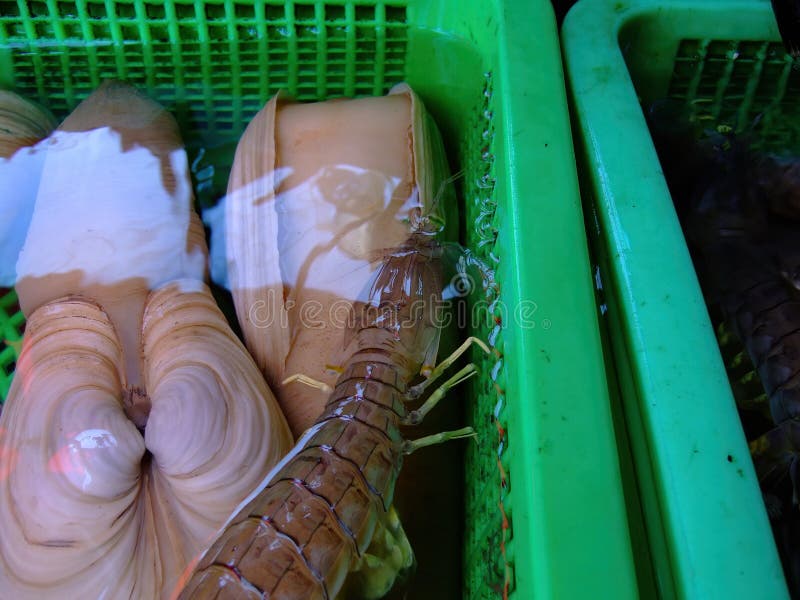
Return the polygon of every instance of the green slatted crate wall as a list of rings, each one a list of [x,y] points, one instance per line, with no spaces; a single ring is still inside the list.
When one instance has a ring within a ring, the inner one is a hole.
[[[224,189],[236,139],[269,96],[282,87],[301,100],[384,93],[394,84],[405,79],[418,91],[441,128],[454,170],[464,170],[458,185],[463,208],[462,241],[494,268],[500,293],[488,307],[489,316],[472,330],[495,348],[491,357],[474,355],[482,373],[470,386],[456,391],[479,435],[476,442],[467,444],[463,557],[465,598],[530,598],[635,597],[636,583],[611,419],[578,193],[556,28],[550,3],[545,0],[432,0],[260,2],[240,0],[67,0],[0,1],[0,83],[64,115],[106,78],[124,78],[175,113],[188,147],[201,206],[214,202]],[[6,332],[7,345],[13,348],[17,334]],[[4,361],[7,378],[14,362]]]
[[[21,347],[21,341],[25,319],[18,306],[16,295],[13,290],[6,290],[0,289],[0,333],[3,337],[4,345],[0,352],[0,398],[5,398],[11,383],[15,366]]]
[[[567,16],[561,34],[576,128],[576,140],[586,208],[595,218],[588,224],[607,299],[607,318],[627,425],[660,596],[705,600],[715,598],[786,598],[787,589],[762,498],[717,340],[642,109],[667,97],[682,100],[710,124],[727,123],[741,132],[761,113],[761,145],[788,151],[788,139],[799,139],[800,72],[783,50],[769,0],[581,0]]]

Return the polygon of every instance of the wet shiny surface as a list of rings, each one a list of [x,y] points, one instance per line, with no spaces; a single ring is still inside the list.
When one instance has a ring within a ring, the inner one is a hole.
[[[195,212],[187,159],[175,121],[164,109],[124,84],[106,84],[78,108],[54,133],[28,154],[18,152],[0,165],[0,188],[6,196],[27,191],[6,185],[19,156],[41,156],[41,170],[27,173],[35,192],[29,227],[15,269],[19,302],[28,319],[15,376],[0,419],[2,465],[0,515],[0,588],[14,597],[158,598],[167,595],[190,559],[205,548],[220,524],[290,447],[290,432],[257,368],[231,330],[204,282],[206,255],[205,235]]]
[[[182,567],[205,549],[219,526],[288,448],[289,435],[268,389],[225,322],[203,281],[206,269],[205,235],[194,211],[188,161],[175,122],[163,109],[123,84],[109,84],[79,106],[53,135],[29,153],[41,162],[30,226],[14,270],[21,305],[33,328],[47,312],[72,301],[94,316],[70,315],[63,330],[64,358],[53,367],[53,379],[72,377],[75,387],[47,396],[60,417],[40,422],[43,437],[65,418],[84,425],[48,458],[50,486],[65,478],[79,490],[75,515],[90,506],[108,509],[108,501],[93,491],[124,486],[126,503],[112,529],[126,533],[124,542],[102,519],[77,525],[83,539],[61,533],[67,516],[61,513],[48,524],[49,538],[38,545],[63,552],[29,577],[20,565],[7,569],[21,597],[43,593],[106,593],[118,598],[134,591],[153,598],[173,593]],[[267,378],[300,372],[338,383],[332,397],[295,384],[276,388],[297,400],[284,405],[291,419],[295,407],[318,422],[293,460],[249,510],[260,519],[257,528],[249,517],[230,534],[256,536],[249,550],[235,543],[200,576],[203,590],[222,583],[230,593],[251,595],[252,587],[229,583],[246,572],[248,582],[306,598],[311,591],[341,590],[354,571],[347,588],[391,586],[396,576],[410,566],[411,551],[391,505],[402,458],[399,423],[405,412],[405,388],[434,361],[440,335],[433,308],[443,289],[430,240],[439,224],[405,247],[411,230],[422,227],[419,208],[440,203],[441,182],[428,172],[416,183],[420,161],[430,159],[423,133],[414,129],[416,105],[409,90],[403,88],[388,98],[326,103],[315,117],[306,106],[283,105],[272,156],[287,162],[258,165],[259,174],[240,187],[233,184],[222,204],[230,217],[231,206],[253,210],[254,224],[267,223],[255,238],[223,221],[232,262],[252,257],[262,270],[244,275],[256,288],[237,302],[249,345],[247,325],[281,352],[267,354]],[[85,335],[85,318],[102,323],[105,351],[90,342],[86,358],[110,369],[107,382],[89,366],[71,369],[70,340]],[[39,363],[26,371],[21,362],[5,410],[8,419],[19,418],[30,399],[26,385],[43,377]],[[19,443],[15,431],[2,437],[4,455],[17,456]],[[75,576],[60,581],[53,574],[68,559]],[[126,555],[130,560],[123,580],[110,575]],[[17,490],[25,485],[12,472],[8,485]],[[243,290],[233,268],[233,298]],[[34,502],[21,520],[39,518]],[[85,398],[86,411],[74,410],[71,402]],[[23,351],[23,357],[47,358],[33,349]],[[93,562],[81,572],[80,553]],[[0,162],[0,180],[13,172]],[[242,161],[265,158],[253,150]],[[98,422],[98,414],[111,415],[112,423]],[[279,321],[261,322],[264,315],[278,315]],[[431,162],[441,168],[443,154]]]
[[[335,598],[342,588],[348,572],[361,570],[364,553],[380,538],[375,532],[388,529],[389,511],[403,455],[398,429],[405,412],[398,400],[407,400],[407,387],[422,369],[426,357],[438,346],[438,325],[424,309],[441,296],[437,264],[425,250],[429,241],[418,233],[404,249],[386,257],[379,267],[376,278],[365,294],[368,301],[354,327],[345,369],[339,377],[325,413],[301,439],[292,454],[268,476],[265,485],[226,527],[187,583],[180,598],[209,597],[222,588],[222,597],[237,597],[253,587],[271,597],[279,587],[285,600],[307,598],[305,583],[288,584],[297,572],[310,572],[322,588],[324,598]],[[268,535],[292,540],[294,559],[268,577],[259,572],[260,586],[244,575],[238,565],[246,560],[252,544],[232,542],[242,531],[241,522],[249,519],[252,527],[273,529]],[[421,319],[412,318],[410,311],[417,301],[422,303]],[[395,364],[367,359],[376,355],[398,358]],[[347,414],[354,402],[359,404],[360,420]],[[372,305],[391,307],[382,314],[367,310]],[[397,571],[390,576],[389,586],[397,575]],[[241,578],[230,578],[230,570]],[[401,545],[407,542],[403,533]]]

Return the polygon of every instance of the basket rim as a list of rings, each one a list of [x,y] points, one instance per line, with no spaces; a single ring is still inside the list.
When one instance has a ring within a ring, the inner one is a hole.
[[[607,277],[621,330],[611,333],[617,348],[617,368],[631,371],[635,397],[624,397],[626,413],[639,414],[645,448],[638,448],[637,471],[644,462],[652,467],[656,506],[645,507],[649,529],[662,528],[667,556],[661,558],[661,577],[670,579],[678,595],[698,598],[759,596],[788,597],[782,570],[717,341],[621,45],[629,35],[644,27],[670,40],[699,37],[722,39],[736,27],[718,24],[734,20],[742,39],[779,39],[769,2],[762,0],[718,0],[659,2],[655,0],[581,0],[568,14],[562,28],[562,44],[576,125],[576,139],[586,170],[585,202],[594,206],[599,221],[598,244],[608,267]],[[735,464],[724,461],[729,455],[737,458]]]

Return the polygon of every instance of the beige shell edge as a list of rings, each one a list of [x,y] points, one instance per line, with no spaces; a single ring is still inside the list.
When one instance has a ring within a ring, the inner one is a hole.
[[[0,90],[0,158],[10,158],[18,149],[33,145],[50,134],[56,126],[56,122],[50,113],[37,105],[10,91]]]

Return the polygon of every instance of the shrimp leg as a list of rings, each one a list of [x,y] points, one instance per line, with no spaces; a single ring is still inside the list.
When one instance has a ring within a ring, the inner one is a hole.
[[[392,505],[378,523],[371,543],[360,560],[360,564],[350,574],[346,585],[337,597],[337,600],[346,600],[352,598],[359,598],[365,600],[376,600],[385,596],[397,580],[403,578],[415,568],[414,554],[395,508]]]
[[[420,424],[426,415],[434,408],[450,389],[477,373],[477,366],[471,363],[460,370],[452,377],[440,385],[418,409],[410,411],[404,421],[404,424],[411,425],[416,425]]]
[[[491,350],[483,341],[476,337],[471,336],[464,341],[454,352],[442,361],[426,374],[424,369],[422,373],[426,375],[426,379],[420,383],[409,388],[408,393],[408,397],[412,399],[419,398],[430,385],[439,377],[465,352],[474,344],[488,354],[491,354]]]
[[[422,448],[447,442],[453,440],[476,437],[476,433],[473,428],[468,426],[457,430],[443,432],[423,437],[416,440],[407,440],[403,442],[402,448],[404,455],[409,455]]]
[[[286,385],[295,382],[297,382],[313,388],[318,389],[327,394],[329,394],[334,390],[331,386],[324,382],[315,379],[306,375],[298,373],[287,377],[282,381],[282,385]]]

